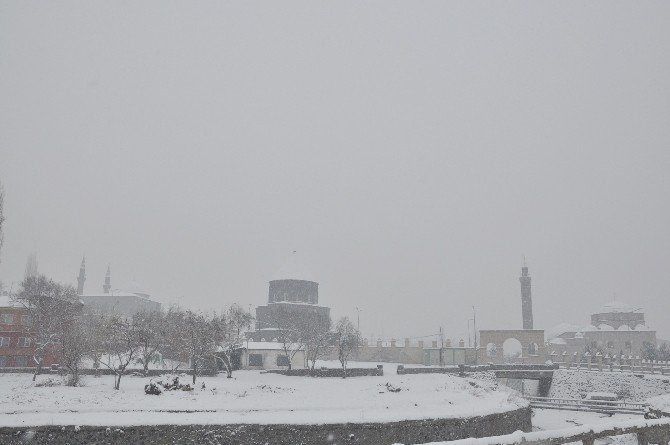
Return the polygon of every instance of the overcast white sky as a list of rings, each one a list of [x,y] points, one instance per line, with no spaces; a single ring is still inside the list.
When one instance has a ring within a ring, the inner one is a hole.
[[[525,254],[532,274],[536,327],[549,328],[562,320],[587,325],[590,313],[614,298],[645,308],[650,326],[670,338],[670,2],[565,1],[547,2],[248,1],[40,2],[0,1],[0,178],[6,190],[6,225],[0,277],[7,285],[21,281],[27,255],[38,252],[41,273],[73,284],[84,252],[88,260],[87,292],[100,292],[108,262],[115,288],[133,279],[149,290],[157,301],[202,309],[219,309],[233,302],[257,305],[267,300],[267,281],[295,249],[320,281],[320,299],[337,316],[361,312],[361,329],[366,336],[416,336],[434,333],[443,325],[449,337],[465,337],[473,304],[480,329],[521,327],[518,274]]]

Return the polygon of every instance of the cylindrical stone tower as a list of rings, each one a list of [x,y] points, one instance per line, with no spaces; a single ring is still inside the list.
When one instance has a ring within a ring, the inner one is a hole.
[[[532,297],[531,292],[531,278],[528,273],[528,267],[524,265],[522,268],[522,274],[519,280],[521,284],[522,315],[523,323],[523,329],[533,329]]]

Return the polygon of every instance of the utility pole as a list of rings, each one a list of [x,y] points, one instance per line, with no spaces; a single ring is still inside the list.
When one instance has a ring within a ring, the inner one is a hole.
[[[473,319],[468,319],[468,329],[467,327],[468,335],[468,346],[469,348],[472,346],[471,341],[471,335],[472,333],[470,327],[470,323],[472,320]]]
[[[444,364],[443,356],[444,338],[443,333],[443,329],[441,326],[439,331],[440,333],[440,345],[439,358],[440,366],[443,366]]]
[[[359,332],[360,334],[360,315],[361,309],[357,306],[356,305],[357,319],[357,329]]]
[[[477,340],[476,319],[476,314],[475,307],[474,305],[472,306],[473,312],[473,321],[474,339],[474,343],[475,361],[475,365],[479,364],[478,363],[478,359]]]

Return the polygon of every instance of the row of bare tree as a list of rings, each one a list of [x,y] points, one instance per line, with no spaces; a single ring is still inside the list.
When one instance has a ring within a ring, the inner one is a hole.
[[[86,310],[79,300],[73,287],[58,283],[44,276],[26,276],[14,299],[22,305],[30,316],[30,325],[24,327],[31,336],[35,369],[33,379],[41,372],[45,357],[50,354],[60,357],[64,366],[70,375],[69,384],[74,385],[78,383],[80,370],[86,359],[91,359],[95,368],[105,367],[112,371],[115,377],[115,389],[119,388],[122,377],[132,364],[140,364],[146,372],[157,353],[171,358],[173,372],[182,363],[189,361],[194,384],[198,373],[206,364],[214,366],[220,362],[230,378],[233,370],[232,357],[241,343],[244,332],[251,326],[252,316],[236,305],[221,313],[204,314],[173,307],[166,312],[160,311],[140,312],[131,317]]]
[[[298,314],[284,306],[278,304],[276,308],[270,315],[270,324],[277,329],[277,341],[281,343],[283,352],[288,358],[288,367],[290,371],[292,359],[298,351],[304,350],[308,365],[313,373],[317,361],[336,352],[346,377],[347,364],[350,358],[358,349],[362,341],[361,335],[350,320],[346,317],[340,318],[332,331],[332,323],[329,317],[324,317],[316,311],[302,311]]]
[[[235,356],[243,345],[245,332],[250,328],[253,317],[236,304],[221,313],[199,313],[174,307],[166,311],[140,312],[131,317],[86,310],[81,303],[73,286],[58,283],[42,275],[27,275],[18,293],[14,297],[30,315],[31,324],[28,328],[33,344],[35,369],[33,379],[41,372],[45,358],[49,354],[59,356],[69,375],[68,384],[78,385],[80,370],[88,358],[96,369],[107,368],[115,375],[114,388],[119,389],[123,375],[136,364],[142,365],[145,374],[158,352],[171,363],[171,370],[175,371],[184,362],[188,361],[194,385],[199,372],[208,367],[217,369],[219,364],[226,370],[228,378],[232,376]],[[321,317],[315,312],[298,314],[284,310],[279,305],[272,318],[272,323],[279,333],[277,339],[288,359],[289,370],[293,356],[302,349],[313,372],[316,361],[335,350],[346,376],[347,362],[361,343],[360,334],[348,318],[341,318],[332,331],[330,319]]]

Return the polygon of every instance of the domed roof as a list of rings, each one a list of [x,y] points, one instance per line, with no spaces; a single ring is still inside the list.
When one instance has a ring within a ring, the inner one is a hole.
[[[270,278],[270,281],[281,280],[288,280],[290,279],[308,281],[317,282],[315,278],[304,264],[302,260],[295,250],[289,257],[282,267]]]
[[[577,332],[581,329],[577,326],[569,323],[563,322],[546,331],[546,336],[550,339],[561,336],[563,334],[570,332]]]
[[[602,313],[626,313],[633,312],[637,310],[630,306],[620,301],[614,300],[604,305],[602,309]]]

